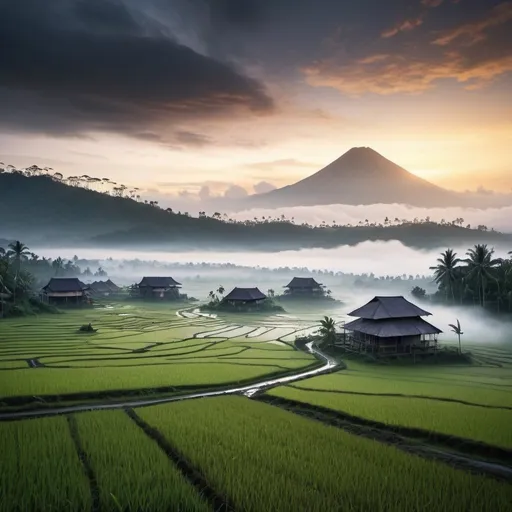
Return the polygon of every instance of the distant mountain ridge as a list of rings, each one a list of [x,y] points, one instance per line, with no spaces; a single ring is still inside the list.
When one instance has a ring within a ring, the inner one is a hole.
[[[69,186],[48,176],[28,177],[18,173],[1,173],[0,178],[0,239],[19,239],[32,246],[79,247],[95,246],[175,250],[245,250],[274,251],[307,248],[331,248],[343,245],[353,245],[366,241],[384,241],[397,240],[408,246],[420,248],[442,248],[479,243],[500,244],[507,247],[512,246],[512,235],[466,229],[457,226],[430,224],[407,224],[389,227],[370,226],[358,227],[340,226],[314,227],[275,221],[262,223],[231,223],[205,216],[197,218],[175,213],[127,198],[116,197],[75,186]]]
[[[351,149],[334,161],[316,173],[296,183],[262,194],[250,196],[244,208],[274,208],[296,206],[309,206],[331,204],[364,205],[373,204],[407,204],[412,206],[429,207],[470,206],[471,199],[466,195],[444,189],[425,180],[409,172],[368,147],[357,147]]]

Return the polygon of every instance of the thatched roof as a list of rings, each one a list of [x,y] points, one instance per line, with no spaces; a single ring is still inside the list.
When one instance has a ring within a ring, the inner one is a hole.
[[[82,282],[77,278],[51,278],[49,282],[43,289],[43,290],[51,292],[71,292],[84,291],[90,288]]]
[[[161,288],[171,288],[181,286],[181,283],[177,282],[171,277],[158,277],[151,276],[147,277],[143,277],[141,281],[138,286],[140,287]]]
[[[106,282],[106,284],[110,287],[111,291],[118,291],[122,289],[114,283],[114,282],[110,280],[112,279],[108,279]]]
[[[95,281],[89,285],[91,290],[95,292],[102,293],[115,292],[120,290],[120,288],[111,281],[109,280],[107,281]]]
[[[245,301],[243,302],[262,300],[267,297],[257,288],[241,288],[235,287],[229,294],[224,297],[224,300],[231,301]]]
[[[407,318],[427,316],[432,314],[416,306],[407,300],[402,296],[376,296],[369,302],[360,308],[355,310],[348,315],[351,316],[376,320],[394,318]]]
[[[382,338],[410,336],[432,334],[438,334],[442,332],[441,330],[427,322],[421,318],[416,317],[414,318],[405,318],[376,320],[362,319],[360,318],[348,323],[344,326],[346,330],[354,331]]]
[[[321,288],[322,285],[313,278],[294,277],[289,284],[284,287],[289,288],[307,288],[316,289]]]

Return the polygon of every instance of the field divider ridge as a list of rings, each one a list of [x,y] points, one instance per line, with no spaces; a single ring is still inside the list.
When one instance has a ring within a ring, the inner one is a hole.
[[[66,418],[70,433],[70,435],[73,441],[77,454],[89,483],[92,503],[91,512],[101,512],[100,497],[100,493],[98,483],[88,456],[83,447],[81,441],[76,420],[76,418],[72,415],[67,415]]]
[[[235,512],[235,508],[231,499],[224,495],[219,494],[209,483],[201,471],[191,464],[178,449],[171,444],[158,430],[150,425],[139,416],[136,413],[132,408],[125,408],[124,411],[128,416],[149,438],[153,440],[182,474],[184,477],[212,507],[215,512]]]
[[[408,453],[447,464],[458,469],[512,483],[512,468],[509,464],[512,459],[512,450],[434,432],[408,427],[393,426],[355,416],[339,411],[286,398],[264,394],[256,397],[254,399],[270,405],[333,427],[339,428],[350,434],[371,439],[378,442],[392,446]],[[429,445],[429,442],[448,449],[448,451]],[[483,460],[490,457],[494,460]]]

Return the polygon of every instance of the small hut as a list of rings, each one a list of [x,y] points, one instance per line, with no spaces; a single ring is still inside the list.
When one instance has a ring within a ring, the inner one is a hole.
[[[258,288],[243,288],[235,287],[230,293],[223,298],[222,302],[234,306],[255,306],[259,304],[267,298]]]
[[[143,298],[154,298],[172,300],[178,300],[180,297],[179,288],[181,287],[181,283],[177,282],[171,277],[155,277],[151,276],[149,277],[144,277],[138,285],[140,296]]]
[[[51,278],[49,282],[42,290],[42,295],[43,299],[50,303],[67,304],[79,304],[87,301],[89,287],[82,282],[77,278]]]
[[[417,353],[434,353],[437,349],[437,337],[442,331],[421,318],[432,314],[416,306],[401,296],[391,296],[387,297],[377,296],[365,305],[351,312],[349,316],[359,317],[357,319],[345,324],[344,344],[352,350],[380,355],[399,355]]]
[[[285,286],[286,289],[285,293],[290,296],[299,297],[303,297],[324,296],[324,290],[323,285],[317,282],[314,278],[294,277],[289,284]]]
[[[100,296],[109,296],[119,292],[120,288],[114,283],[110,280],[104,281],[95,281],[89,285],[92,294]]]

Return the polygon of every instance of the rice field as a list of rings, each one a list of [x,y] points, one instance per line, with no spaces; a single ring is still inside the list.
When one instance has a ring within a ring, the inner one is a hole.
[[[99,509],[104,510],[148,510],[155,512],[173,510],[180,510],[194,512],[209,511],[207,504],[156,444],[141,431],[122,411],[105,411],[79,415],[75,418],[83,449],[89,460],[99,493]]]
[[[128,410],[85,412],[51,418],[0,422],[0,511],[196,511],[216,510],[259,511],[421,511],[509,511],[512,500],[512,485],[406,451],[381,439],[371,440],[241,395],[200,399]],[[274,374],[298,370],[318,362],[311,356],[294,348],[295,337],[311,331],[311,326],[288,315],[239,315],[211,317],[163,304],[122,304],[104,308],[68,311],[64,314],[5,320],[0,324],[0,403],[4,401],[4,411],[18,402],[35,408],[35,402],[70,403],[94,396],[102,400],[123,394],[142,394],[229,385]],[[347,359],[347,369],[272,389],[267,394],[311,404],[393,426],[413,427],[512,449],[512,352],[506,347],[473,346],[475,365],[371,365]],[[98,330],[96,334],[78,334],[77,328],[89,322]]]
[[[475,350],[489,351],[487,365],[455,366],[429,365],[412,367],[365,364],[347,359],[347,369],[334,374],[320,376],[269,391],[270,395],[286,398],[327,408],[386,424],[417,428],[478,441],[507,448],[512,448],[512,363],[508,363],[508,351],[504,348],[491,348],[484,347]]]
[[[239,397],[220,397],[140,409],[136,412],[148,423],[159,430],[194,466],[199,467],[218,492],[231,498],[235,509],[250,511],[276,511],[374,510],[413,511],[426,509],[444,511],[504,511],[508,509],[512,496],[512,486],[468,474],[397,450],[297,416],[271,406]]]
[[[101,308],[73,310],[57,315],[43,315],[39,317],[3,320],[0,331],[0,398],[55,395],[161,388],[165,387],[204,386],[234,383],[309,366],[315,363],[314,357],[294,349],[292,343],[279,341],[281,336],[291,336],[304,327],[300,322],[275,316],[249,316],[224,319],[211,317],[192,312],[181,312],[174,306],[167,304],[124,304]],[[80,326],[90,322],[97,331],[93,334],[76,332]],[[262,324],[266,327],[260,334]]]
[[[44,511],[58,511],[62,510],[85,511],[91,509],[92,501],[89,485],[76,452],[65,418],[56,418],[10,423],[0,423],[0,512]]]

